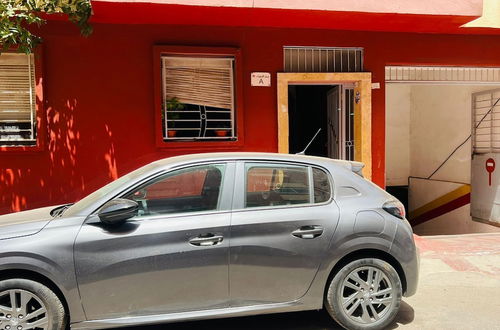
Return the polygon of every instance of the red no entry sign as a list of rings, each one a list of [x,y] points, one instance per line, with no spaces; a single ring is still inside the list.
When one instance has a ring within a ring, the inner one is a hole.
[[[496,164],[494,159],[490,158],[486,160],[485,166],[487,173],[488,171],[489,177],[489,186],[491,186],[492,176],[493,171],[495,170]]]

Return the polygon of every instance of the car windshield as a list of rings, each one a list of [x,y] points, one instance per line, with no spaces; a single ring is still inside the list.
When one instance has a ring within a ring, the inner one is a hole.
[[[79,214],[83,210],[87,208],[99,199],[131,180],[134,180],[158,166],[159,165],[155,163],[151,163],[135,170],[113,181],[99,189],[95,191],[71,206],[65,211],[65,216],[70,216]]]

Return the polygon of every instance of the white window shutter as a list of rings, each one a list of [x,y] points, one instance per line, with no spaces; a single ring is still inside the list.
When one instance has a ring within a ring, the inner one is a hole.
[[[496,153],[500,152],[500,89],[491,90],[475,93],[472,96],[472,102],[473,122],[472,133],[473,151],[475,154],[488,153]]]

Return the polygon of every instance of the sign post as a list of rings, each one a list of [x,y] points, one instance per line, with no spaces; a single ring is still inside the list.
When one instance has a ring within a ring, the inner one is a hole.
[[[485,166],[487,173],[488,171],[489,177],[489,186],[493,185],[492,184],[492,174],[494,171],[496,166],[495,161],[495,160],[491,158],[490,158],[486,160]]]

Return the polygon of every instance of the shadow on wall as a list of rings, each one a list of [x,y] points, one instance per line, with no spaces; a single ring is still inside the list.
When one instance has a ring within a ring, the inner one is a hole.
[[[76,98],[50,102],[45,106],[46,110],[47,131],[40,134],[46,134],[47,140],[46,144],[42,151],[28,151],[20,153],[14,153],[4,152],[0,157],[3,166],[0,170],[0,214],[23,210],[53,204],[59,204],[72,202],[81,198],[104,183],[117,179],[118,173],[112,128],[98,117],[90,123],[79,122],[78,119],[86,116],[85,111],[79,104]],[[82,128],[91,136],[83,136]],[[43,101],[37,98],[37,105]]]

